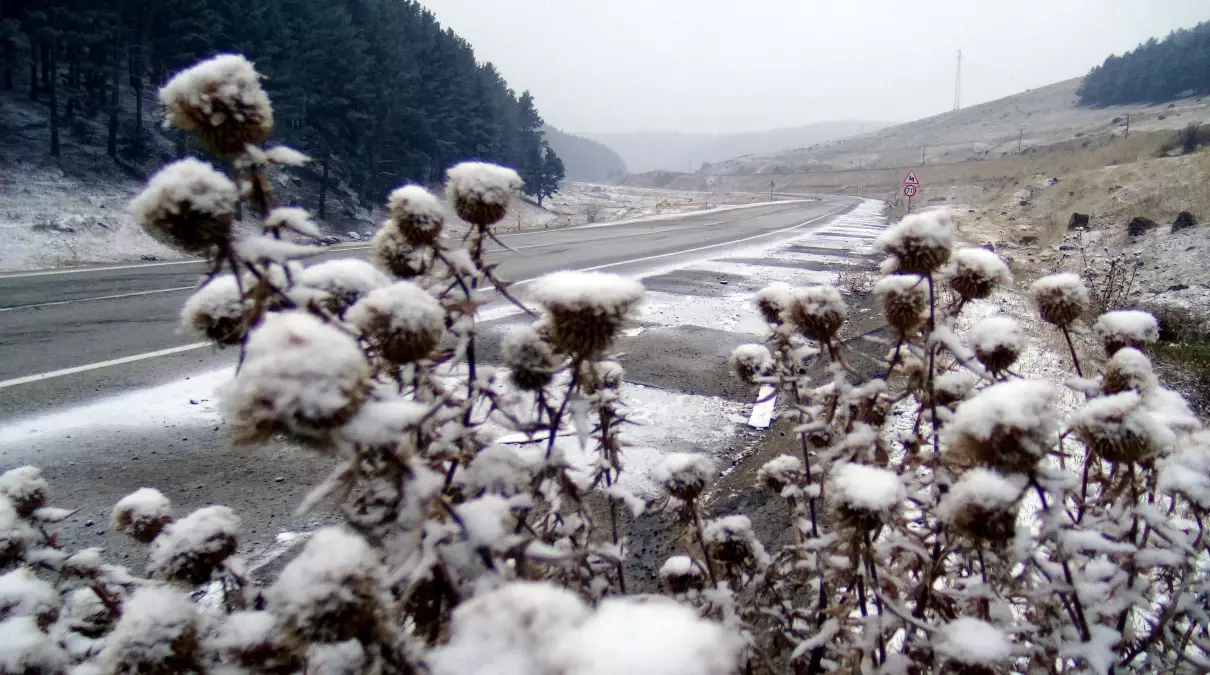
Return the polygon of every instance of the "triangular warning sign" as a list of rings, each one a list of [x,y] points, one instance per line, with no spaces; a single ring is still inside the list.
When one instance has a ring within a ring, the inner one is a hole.
[[[919,185],[919,181],[913,169],[909,171],[909,172],[903,181],[903,185]]]

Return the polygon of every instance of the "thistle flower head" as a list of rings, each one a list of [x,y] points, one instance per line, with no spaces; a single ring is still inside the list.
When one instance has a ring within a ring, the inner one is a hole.
[[[247,145],[259,145],[265,141],[273,127],[273,115],[270,100],[260,85],[261,76],[249,61],[240,55],[222,54],[196,64],[177,74],[159,90],[159,100],[165,111],[165,126],[175,126],[181,130],[193,133],[206,149],[218,156],[233,157],[243,154]]]
[[[389,220],[375,235],[371,241],[371,252],[373,263],[400,279],[412,279],[427,272],[431,266],[431,260],[425,248],[413,246]]]
[[[1145,354],[1132,347],[1125,347],[1116,351],[1109,360],[1100,385],[1104,394],[1115,394],[1130,390],[1146,394],[1159,386],[1158,379],[1154,374],[1151,362]]]
[[[770,375],[774,367],[774,360],[768,348],[761,344],[746,344],[738,347],[734,350],[729,359],[730,370],[741,381],[747,383],[755,383],[758,378]]]
[[[618,361],[610,359],[600,360],[584,361],[581,366],[581,374],[580,378],[581,388],[586,395],[592,395],[604,390],[609,390],[615,392],[619,391],[625,377],[625,370]]]
[[[715,470],[712,462],[704,455],[692,453],[672,453],[665,456],[656,469],[655,477],[670,494],[677,498],[687,502],[697,498],[715,476]]]
[[[183,305],[180,316],[183,329],[212,341],[221,347],[237,345],[241,342],[246,332],[247,314],[253,304],[243,297],[235,276],[228,274],[215,277],[192,294]]]
[[[790,321],[807,337],[822,343],[829,343],[835,336],[843,324],[847,315],[847,308],[840,293],[835,287],[828,285],[818,285],[793,289],[790,306],[786,314]]]
[[[324,309],[339,317],[343,317],[348,308],[371,291],[390,285],[391,279],[371,264],[362,260],[350,258],[343,258],[324,261],[305,268],[299,278],[299,284],[318,293],[317,301]]]
[[[236,441],[257,442],[276,432],[286,432],[304,440],[320,440],[353,417],[365,399],[368,388],[369,366],[355,338],[303,311],[267,314],[263,323],[252,331],[246,343],[245,362],[228,388],[225,404]]]
[[[192,253],[205,253],[216,247],[225,247],[231,238],[231,228],[238,192],[233,183],[209,164],[190,157],[168,164],[152,177],[143,191],[130,202],[130,209],[137,222],[153,237],[170,246]]]
[[[448,169],[446,189],[448,202],[452,205],[460,218],[483,229],[503,219],[510,201],[523,184],[518,174],[511,169],[488,163],[474,162],[465,162]]]
[[[936,377],[934,383],[934,391],[937,403],[944,406],[952,405],[966,398],[974,389],[978,381],[978,377],[969,371],[963,370],[946,372]]]
[[[954,252],[952,259],[952,269],[949,276],[949,284],[959,296],[967,300],[974,300],[986,298],[997,288],[1011,282],[1012,276],[1005,262],[996,254],[982,248],[963,248]]]
[[[759,484],[763,485],[775,493],[780,494],[786,487],[805,484],[806,476],[803,463],[798,457],[791,455],[781,455],[767,462],[759,469],[757,478]]]
[[[172,519],[172,508],[170,500],[157,489],[144,487],[122,498],[114,507],[111,518],[112,528],[145,543],[153,540]]]
[[[185,593],[162,586],[143,586],[138,588],[123,602],[122,613],[114,629],[106,639],[105,645],[98,658],[105,673],[142,673],[160,675],[201,671],[199,643],[198,609]]]
[[[951,530],[977,541],[986,541],[1003,544],[1012,540],[1015,530],[1018,503],[1022,492],[1022,487],[995,471],[979,467],[966,471],[942,498],[937,508],[937,515]]]
[[[388,198],[388,209],[390,213],[391,221],[407,241],[414,246],[425,246],[435,244],[445,221],[445,213],[439,201],[425,189],[416,185],[406,185],[391,192]]]
[[[659,577],[664,586],[673,594],[680,594],[703,589],[705,585],[705,573],[703,567],[689,556],[683,555],[677,555],[668,558],[659,570]]]
[[[832,470],[829,493],[833,507],[843,523],[859,531],[874,529],[897,509],[906,497],[906,490],[900,477],[891,470],[855,463],[843,463]]]
[[[41,469],[33,466],[21,466],[7,471],[0,476],[0,495],[7,497],[18,514],[22,516],[28,516],[48,502],[50,492],[49,483],[43,478]]]
[[[224,662],[236,664],[259,672],[278,673],[298,672],[301,665],[299,656],[280,629],[277,618],[273,614],[263,611],[236,611],[226,616],[222,623],[207,642],[207,646],[219,655]]]
[[[406,280],[371,291],[348,310],[346,319],[380,350],[383,357],[393,363],[408,363],[426,358],[438,344],[445,328],[445,312],[438,301],[418,286]]]
[[[55,587],[48,582],[39,578],[31,568],[23,566],[14,569],[0,576],[0,619],[15,616],[28,616],[35,619],[40,627],[46,628],[58,617],[60,606],[59,594]]]
[[[512,328],[503,338],[501,344],[501,355],[510,372],[510,379],[517,388],[528,391],[540,391],[549,384],[560,362],[552,347],[533,326],[524,325]]]
[[[263,229],[268,232],[287,230],[296,234],[317,239],[322,236],[317,224],[313,221],[310,213],[305,209],[297,207],[283,207],[272,208],[265,219]]]
[[[1094,330],[1102,342],[1108,356],[1112,357],[1123,348],[1143,349],[1145,345],[1154,343],[1158,339],[1159,333],[1158,323],[1153,315],[1144,311],[1130,310],[1121,310],[1103,313],[1094,324]]]
[[[1140,394],[1131,390],[1120,393],[1094,398],[1072,414],[1071,427],[1090,448],[1104,459],[1113,462],[1140,462],[1151,458],[1176,441],[1173,432],[1155,415],[1144,408]]]
[[[884,231],[875,241],[875,247],[893,257],[884,267],[884,271],[925,276],[932,274],[950,259],[955,228],[952,216],[947,209],[906,215],[900,222]]]
[[[236,551],[237,543],[236,537],[240,527],[240,520],[233,510],[224,506],[210,506],[201,508],[178,520],[167,525],[151,544],[147,568],[148,574],[154,578],[190,584],[201,584],[209,580],[214,570]]]
[[[709,555],[733,571],[739,573],[750,571],[760,565],[768,564],[769,558],[762,545],[753,531],[751,520],[745,515],[733,515],[710,520],[703,526],[703,535]]]
[[[642,298],[645,289],[638,281],[615,275],[596,272],[563,271],[545,275],[533,283],[532,296],[548,313],[548,335],[555,348],[565,353],[582,356],[595,356],[611,345],[627,316]]]
[[[1030,473],[1057,439],[1058,417],[1057,413],[1058,393],[1048,382],[1029,380],[1015,380],[992,385],[958,405],[949,424],[941,433],[951,455],[971,463],[997,469],[1005,473]]]
[[[793,302],[793,290],[791,286],[782,282],[775,282],[758,291],[754,299],[755,304],[766,322],[773,325],[777,325],[783,322],[783,313],[787,311]]]
[[[9,498],[0,494],[0,566],[6,567],[19,561],[30,543],[37,540],[39,534],[23,520]]]
[[[33,617],[27,616],[13,616],[0,622],[0,668],[3,672],[25,675],[50,675],[68,672],[69,656],[59,644],[49,635],[41,630]]]
[[[923,277],[912,274],[896,274],[882,277],[874,286],[874,291],[883,301],[885,315],[889,325],[896,329],[901,336],[909,335],[921,325],[929,306],[929,298],[927,281]]]
[[[962,675],[981,675],[997,672],[1013,655],[1012,643],[1004,632],[987,622],[972,617],[961,617],[943,626],[933,637],[933,650],[949,662],[949,667]]]
[[[283,569],[278,579],[266,592],[269,610],[278,616],[287,633],[311,642],[337,642],[357,638],[372,638],[379,634],[383,617],[379,557],[360,536],[335,526],[317,530],[300,554]]]
[[[966,335],[967,342],[971,347],[980,363],[993,375],[998,375],[1009,369],[1017,360],[1025,348],[1025,336],[1019,324],[1014,320],[1005,316],[993,316],[982,319],[971,328]]]
[[[1029,288],[1043,320],[1062,328],[1068,327],[1083,314],[1089,304],[1089,292],[1078,275],[1069,273],[1046,276],[1036,281]]]

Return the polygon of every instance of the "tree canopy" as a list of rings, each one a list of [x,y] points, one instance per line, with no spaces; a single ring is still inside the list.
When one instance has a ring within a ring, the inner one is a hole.
[[[1112,55],[1086,75],[1078,93],[1081,103],[1087,105],[1110,105],[1145,102],[1157,102],[1210,92],[1210,22],[1202,22],[1193,28],[1174,31],[1161,41],[1152,38],[1135,49],[1120,56]]]

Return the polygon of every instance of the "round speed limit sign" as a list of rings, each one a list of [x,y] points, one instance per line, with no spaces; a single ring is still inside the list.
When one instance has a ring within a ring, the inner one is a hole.
[[[903,194],[908,197],[914,197],[917,193],[917,186],[909,184],[904,186],[903,190]]]

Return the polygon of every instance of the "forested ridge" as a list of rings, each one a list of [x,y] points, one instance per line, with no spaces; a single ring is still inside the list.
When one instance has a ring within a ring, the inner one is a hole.
[[[1156,102],[1210,92],[1210,21],[1200,23],[1193,28],[1174,31],[1161,41],[1152,38],[1135,49],[1120,56],[1112,55],[1086,75],[1078,93],[1081,103],[1088,105],[1109,105],[1146,102]]]
[[[542,119],[529,92],[515,93],[492,64],[477,62],[472,46],[452,31],[441,26],[431,12],[412,0],[0,0],[0,86],[50,108],[50,154],[58,156],[64,131],[74,116],[108,120],[107,152],[115,158],[145,154],[155,90],[175,72],[203,58],[222,52],[241,52],[256,64],[275,107],[274,138],[308,153],[326,191],[330,174],[338,173],[365,199],[379,200],[387,189],[406,181],[439,182],[444,168],[464,159],[480,159],[516,167],[526,182],[526,192],[541,197],[551,194],[562,177],[561,163],[542,137]],[[180,152],[202,153],[181,135],[174,139]]]

